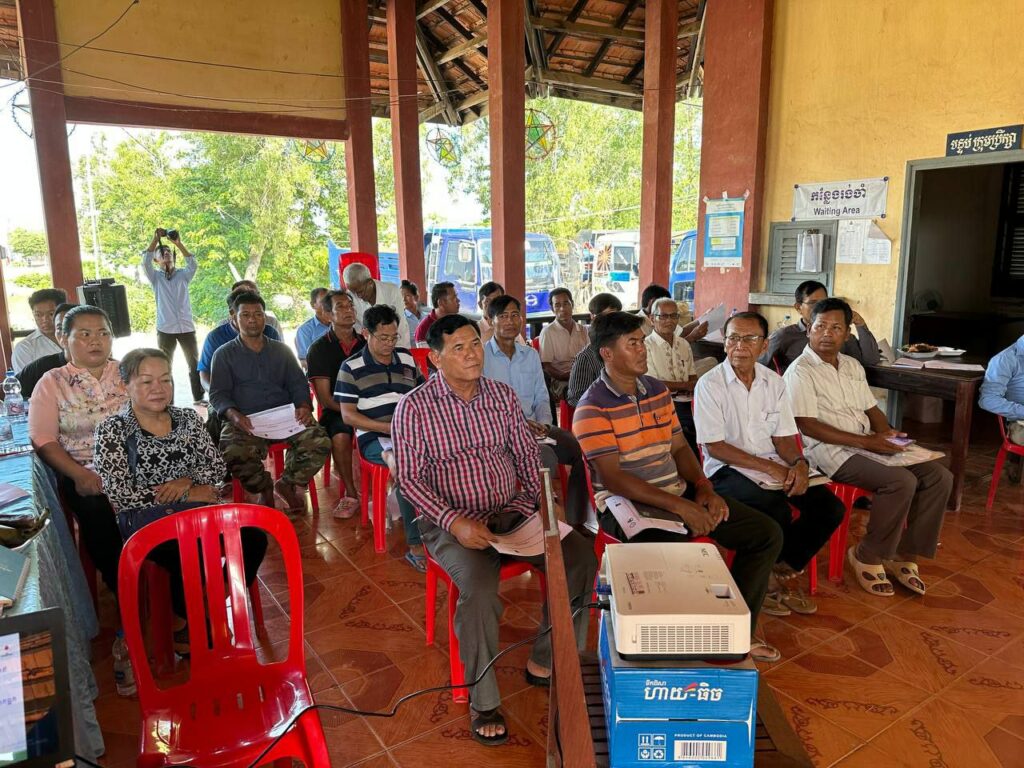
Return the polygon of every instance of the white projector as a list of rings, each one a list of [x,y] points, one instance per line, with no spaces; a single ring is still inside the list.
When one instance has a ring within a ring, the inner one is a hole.
[[[736,659],[748,654],[750,645],[750,612],[717,548],[711,543],[627,543],[606,546],[603,563],[603,576],[610,589],[611,625],[618,654],[625,658],[667,658]]]

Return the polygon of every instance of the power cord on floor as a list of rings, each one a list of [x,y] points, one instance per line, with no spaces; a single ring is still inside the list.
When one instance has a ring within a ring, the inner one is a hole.
[[[396,716],[398,709],[407,701],[427,694],[462,688],[471,688],[478,684],[497,661],[510,652],[526,644],[535,642],[552,630],[550,625],[534,635],[513,643],[500,651],[488,662],[474,680],[457,685],[449,684],[421,689],[405,695],[398,699],[390,710],[381,712],[363,710],[331,704],[315,703],[305,708],[295,715],[279,735],[274,738],[248,767],[256,768],[260,763],[296,724],[301,717],[314,710],[321,710],[367,717],[390,718]],[[607,610],[609,606],[607,599],[583,605],[573,611],[571,621],[575,619],[581,611],[593,608]],[[103,768],[99,764],[75,754],[76,760],[91,768]],[[199,768],[185,764],[177,768]],[[588,590],[581,598],[592,593]]]

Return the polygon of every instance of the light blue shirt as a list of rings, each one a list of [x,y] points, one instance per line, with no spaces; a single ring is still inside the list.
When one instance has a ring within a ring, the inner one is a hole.
[[[158,332],[173,334],[195,332],[195,327],[193,322],[189,291],[189,285],[197,270],[197,264],[194,256],[189,255],[185,257],[185,267],[175,269],[168,275],[161,269],[157,269],[153,262],[155,251],[144,251],[142,257],[142,266],[144,273],[154,290],[156,302],[156,328]]]
[[[311,344],[325,334],[330,327],[330,324],[323,324],[315,315],[299,326],[296,332],[294,341],[299,360],[306,360],[308,348]]]
[[[1024,420],[1024,336],[1020,336],[1016,343],[998,354],[989,361],[980,391],[979,404],[981,408],[1010,420]]]
[[[410,339],[415,339],[415,331],[421,320],[425,318],[429,311],[425,306],[420,305],[420,316],[418,317],[407,308],[403,310],[409,326],[410,335]]]
[[[497,339],[493,338],[484,345],[484,361],[483,376],[507,384],[513,388],[518,396],[525,418],[546,424],[552,423],[552,417],[548,391],[546,386],[539,353],[531,346],[515,344],[515,354],[511,359],[498,348]]]

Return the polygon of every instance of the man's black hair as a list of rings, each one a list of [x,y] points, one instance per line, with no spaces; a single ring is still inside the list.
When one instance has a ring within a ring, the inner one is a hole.
[[[406,279],[403,279],[400,284],[400,288],[409,291],[413,296],[418,297],[419,293],[419,289],[416,283]]]
[[[825,291],[827,297],[827,287],[820,282],[813,280],[807,280],[798,285],[795,291],[795,299],[796,303],[800,304],[805,302],[808,296],[820,290]]]
[[[431,302],[434,309],[438,308],[440,302],[445,296],[449,289],[454,290],[455,287],[453,283],[448,281],[435,283],[431,290]]]
[[[562,295],[567,296],[570,302],[574,303],[574,298],[572,293],[568,288],[562,287],[557,287],[548,292],[548,298],[549,306],[553,303],[556,297]]]
[[[767,338],[769,331],[769,325],[767,320],[764,316],[757,312],[751,311],[743,311],[735,314],[727,319],[722,334],[728,336],[730,323],[735,320],[742,320],[746,319],[758,321],[762,331],[762,335]]]
[[[266,305],[265,301],[258,293],[251,291],[242,291],[235,294],[232,305],[232,309],[237,313],[240,306],[244,305],[259,304],[265,311]]]
[[[668,289],[661,285],[652,283],[643,289],[641,296],[641,301],[640,305],[646,313],[652,301],[662,298],[671,298],[671,294]]]
[[[399,317],[393,308],[388,305],[375,305],[365,310],[363,318],[363,327],[372,334],[377,330],[377,328],[383,325],[394,324],[399,325]]]
[[[522,309],[522,303],[516,298],[506,294],[495,298],[488,306],[487,314],[489,320],[494,320],[494,318],[506,311],[510,305],[514,304],[521,313]]]
[[[611,346],[622,336],[629,334],[641,328],[643,321],[641,316],[635,314],[619,311],[596,316],[590,327],[589,334],[591,345],[598,350]]]
[[[622,311],[622,301],[612,294],[608,293],[600,293],[592,297],[588,305],[588,310],[592,317],[596,317],[609,309],[616,311]]]
[[[62,315],[71,309],[79,305],[76,303],[63,302],[63,303],[58,304],[55,310],[55,316],[59,314]]]
[[[67,296],[64,290],[53,288],[48,288],[35,291],[29,297],[28,301],[30,308],[34,308],[37,304],[50,301],[57,305],[67,302]]]
[[[242,279],[233,283],[231,287],[231,291],[235,291],[240,287],[249,285],[258,287],[255,281],[246,279]]]
[[[355,301],[351,293],[346,290],[333,290],[328,292],[321,298],[321,305],[326,312],[333,312],[333,301],[335,297],[344,296],[354,305]]]
[[[319,303],[317,301],[317,297],[323,293],[327,293],[328,289],[324,287],[318,287],[311,290],[310,295],[310,303],[313,304]]]
[[[824,299],[818,302],[812,307],[811,314],[811,323],[813,324],[817,317],[825,313],[835,311],[842,311],[847,328],[852,324],[853,312],[848,303],[841,299],[832,297]]]
[[[451,314],[438,319],[429,327],[426,336],[426,340],[430,349],[440,353],[444,348],[446,342],[445,337],[451,335],[467,325],[472,326],[479,337],[480,331],[477,323],[461,314]]]
[[[478,290],[478,301],[482,302],[486,298],[496,291],[500,291],[504,294],[504,289],[502,285],[494,281],[487,281]]]

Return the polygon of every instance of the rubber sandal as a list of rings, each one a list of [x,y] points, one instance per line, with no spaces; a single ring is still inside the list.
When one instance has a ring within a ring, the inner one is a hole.
[[[551,684],[550,676],[540,676],[533,673],[528,669],[524,670],[526,680],[530,685],[540,687],[550,688]]]
[[[355,515],[359,509],[359,500],[350,496],[345,496],[340,499],[333,511],[333,516],[338,519],[349,519]]]
[[[781,593],[781,603],[795,613],[803,615],[810,615],[816,613],[818,609],[815,601],[808,596],[801,589],[796,588],[792,589],[784,589]]]
[[[426,557],[414,553],[410,550],[405,554],[404,559],[412,568],[421,573],[426,573],[427,565]]]
[[[767,615],[779,617],[788,616],[792,613],[791,609],[782,602],[779,592],[767,592],[761,606],[761,613]]]
[[[495,709],[479,712],[471,709],[470,715],[471,721],[471,733],[475,741],[486,746],[498,746],[504,744],[508,739],[508,729],[504,717],[496,707]],[[503,733],[488,737],[479,734],[479,729],[488,725],[499,725],[504,729]]]
[[[880,564],[873,565],[860,562],[855,556],[855,546],[848,548],[847,559],[853,569],[859,585],[867,592],[873,595],[883,597],[890,597],[895,594],[891,583],[886,576],[884,567]],[[884,591],[884,586],[888,584],[888,591]],[[874,588],[881,587],[883,591]]]
[[[920,576],[917,563],[910,561],[884,560],[882,565],[886,573],[912,592],[921,595],[926,595],[926,586]]]
[[[782,656],[781,652],[775,647],[770,645],[765,641],[758,638],[752,638],[751,641],[749,655],[753,660],[768,663],[773,663],[779,661]]]

